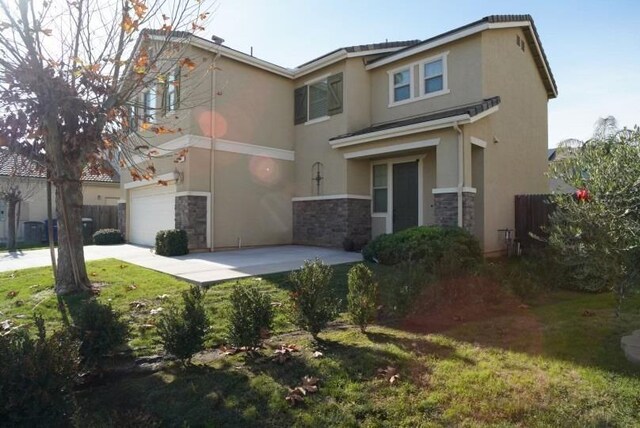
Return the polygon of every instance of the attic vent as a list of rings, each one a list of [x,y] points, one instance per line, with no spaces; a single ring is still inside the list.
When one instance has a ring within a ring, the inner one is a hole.
[[[522,39],[518,34],[516,37],[516,43],[519,48],[524,52],[525,50],[525,43],[524,39]]]
[[[213,35],[212,34],[211,38],[214,43],[217,44],[221,45],[225,40],[223,38]]]

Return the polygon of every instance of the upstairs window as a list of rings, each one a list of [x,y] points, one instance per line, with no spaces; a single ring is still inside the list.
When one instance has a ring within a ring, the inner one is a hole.
[[[393,73],[393,102],[397,102],[405,100],[411,98],[411,72],[409,68]]]
[[[439,59],[434,61],[428,62],[424,64],[424,95],[442,91],[444,88],[443,59]]]
[[[343,109],[343,72],[310,82],[294,90],[294,123],[297,124],[320,120],[336,114],[342,113]]]
[[[447,73],[447,59],[449,52],[447,51],[440,54],[426,58],[408,65],[387,71],[389,79],[389,103],[388,107],[414,102],[449,93]]]
[[[156,99],[157,101],[156,91],[155,87],[151,87],[143,93],[143,122],[148,122],[150,123],[155,121],[156,109]]]
[[[164,108],[165,112],[172,112],[176,111],[179,107],[180,97],[180,70],[179,68],[168,74],[166,78],[164,94]]]
[[[328,96],[327,79],[320,81],[309,85],[308,120],[311,120],[327,116],[328,114]]]

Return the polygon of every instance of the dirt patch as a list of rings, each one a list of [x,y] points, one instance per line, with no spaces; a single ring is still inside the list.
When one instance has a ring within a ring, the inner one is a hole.
[[[505,290],[496,281],[483,277],[467,276],[442,280],[429,287],[417,298],[410,312],[400,324],[403,329],[418,333],[443,333],[454,338],[486,346],[500,347],[505,349],[539,353],[542,349],[542,330],[539,322],[529,307],[521,299]]]

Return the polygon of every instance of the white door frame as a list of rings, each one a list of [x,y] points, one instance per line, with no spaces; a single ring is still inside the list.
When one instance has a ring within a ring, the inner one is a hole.
[[[386,159],[372,161],[370,167],[370,186],[372,198],[371,211],[371,217],[385,218],[385,225],[386,233],[393,233],[393,165],[396,164],[418,161],[418,226],[424,225],[424,158],[428,155],[425,153],[422,154]],[[374,165],[387,164],[387,213],[373,213],[373,169]]]

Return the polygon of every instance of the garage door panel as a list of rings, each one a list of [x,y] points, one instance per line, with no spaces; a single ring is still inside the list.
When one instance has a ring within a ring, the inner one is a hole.
[[[139,189],[131,190],[130,231],[129,239],[131,243],[151,246],[155,245],[155,239],[156,233],[160,230],[171,229],[175,229],[175,186],[168,186],[160,187],[156,185]]]

